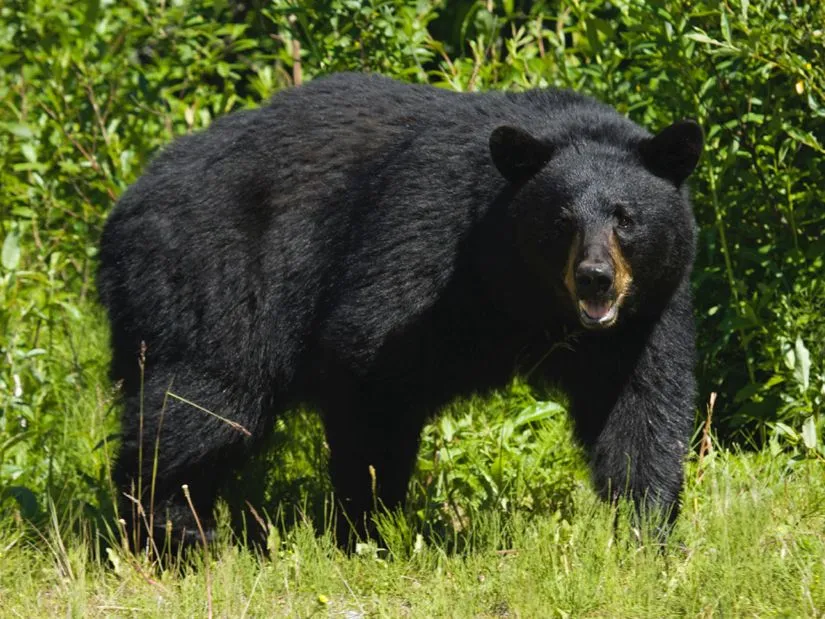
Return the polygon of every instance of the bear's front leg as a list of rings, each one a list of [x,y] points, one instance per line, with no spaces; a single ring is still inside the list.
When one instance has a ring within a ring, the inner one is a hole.
[[[576,353],[578,374],[571,392],[572,406],[577,432],[590,453],[594,484],[601,497],[613,502],[622,496],[632,498],[637,508],[637,515],[652,519],[658,525],[671,524],[677,516],[684,475],[684,462],[693,428],[696,387],[694,372],[695,356],[695,336],[689,304],[668,308],[657,323],[644,326],[626,325],[622,333],[589,336]]]

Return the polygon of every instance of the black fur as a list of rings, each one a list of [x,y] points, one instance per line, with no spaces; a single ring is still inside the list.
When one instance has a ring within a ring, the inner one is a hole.
[[[207,131],[175,140],[122,197],[104,227],[98,289],[112,321],[113,377],[124,382],[123,440],[114,476],[124,491],[138,474],[139,418],[143,399],[143,488],[148,489],[156,436],[160,436],[155,505],[167,509],[178,527],[193,527],[180,487],[187,482],[201,516],[210,513],[218,481],[234,469],[284,409],[303,402],[321,412],[331,450],[330,471],[336,493],[360,532],[372,504],[370,466],[375,468],[380,499],[391,508],[403,500],[426,418],[456,395],[492,390],[542,360],[539,373],[568,390],[577,434],[591,454],[595,485],[606,499],[626,493],[676,513],[694,410],[694,330],[688,281],[694,254],[694,225],[683,180],[695,165],[702,139],[681,123],[656,138],[604,105],[574,93],[550,90],[519,93],[461,94],[364,75],[339,74],[279,93],[267,106],[218,119]],[[598,237],[616,233],[634,281],[615,326],[597,331],[581,330],[575,301],[562,282],[572,243]],[[174,398],[163,399],[168,390],[243,426],[251,435]],[[141,341],[147,346],[143,388],[137,360]],[[617,204],[625,217],[617,229]]]

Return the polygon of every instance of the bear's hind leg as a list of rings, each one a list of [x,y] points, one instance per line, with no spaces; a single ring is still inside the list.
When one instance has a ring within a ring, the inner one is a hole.
[[[213,529],[212,511],[219,484],[233,471],[241,455],[271,424],[269,393],[259,388],[236,385],[224,378],[183,365],[161,366],[147,368],[142,388],[138,382],[127,385],[122,423],[122,442],[114,471],[114,480],[119,493],[120,518],[126,521],[130,545],[138,549],[150,531],[159,549],[165,541],[167,520],[172,523],[172,543],[189,543],[198,540],[197,523],[181,486],[187,485],[193,505],[202,524],[211,537]]]

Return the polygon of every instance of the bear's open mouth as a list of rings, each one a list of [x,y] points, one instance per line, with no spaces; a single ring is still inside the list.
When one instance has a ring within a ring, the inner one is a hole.
[[[618,317],[619,304],[620,298],[615,298],[611,299],[581,299],[578,301],[579,317],[581,322],[585,327],[593,329],[607,328],[613,325]]]

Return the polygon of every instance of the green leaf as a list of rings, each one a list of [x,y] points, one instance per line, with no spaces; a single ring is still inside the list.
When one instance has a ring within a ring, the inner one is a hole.
[[[702,43],[709,44],[718,44],[719,42],[713,39],[704,33],[700,32],[694,32],[684,35],[689,39]]]
[[[804,445],[809,449],[815,449],[817,442],[817,430],[813,414],[804,421],[802,429],[802,437]]]
[[[796,431],[792,428],[786,424],[782,422],[775,422],[773,425],[778,434],[786,436],[793,441],[798,440],[798,435]]]
[[[784,355],[784,361],[787,368],[791,370],[795,369],[796,363],[796,356],[793,348],[788,347]]]
[[[787,123],[782,126],[785,131],[792,139],[805,145],[821,154],[825,154],[825,148],[819,142],[814,134],[810,131],[802,130]]]
[[[3,125],[6,130],[17,137],[25,139],[30,139],[34,137],[34,133],[30,127],[23,123],[4,123]]]
[[[722,33],[724,38],[726,42],[730,43],[732,38],[731,35],[731,31],[729,22],[726,10],[723,7],[720,14],[720,24]]]
[[[82,316],[80,312],[76,306],[72,304],[65,301],[58,301],[58,304],[63,307],[71,318],[75,320],[80,320]]]
[[[16,269],[19,263],[20,256],[19,231],[17,228],[13,228],[9,234],[5,238],[2,249],[2,266],[7,270],[12,271]]]
[[[450,418],[445,416],[440,421],[441,429],[443,437],[445,442],[450,442],[454,434],[455,429]]]
[[[795,353],[794,378],[803,391],[807,391],[810,384],[810,367],[811,369],[810,353],[804,344],[801,338],[797,337],[795,344]]]
[[[25,219],[31,219],[37,217],[35,211],[28,207],[22,206],[15,206],[11,212],[12,216]]]
[[[21,56],[20,54],[12,53],[2,53],[0,56],[0,67],[6,67],[16,62]]]
[[[80,32],[82,36],[87,37],[98,18],[101,3],[100,0],[87,0],[86,5],[86,9],[83,21],[81,25]]]
[[[513,423],[514,427],[518,427],[541,420],[549,418],[556,414],[565,410],[563,406],[555,402],[536,402],[520,411]]]
[[[25,441],[31,439],[32,431],[24,431],[13,435],[1,442],[0,443],[0,456],[1,456],[12,447],[17,444]]]

